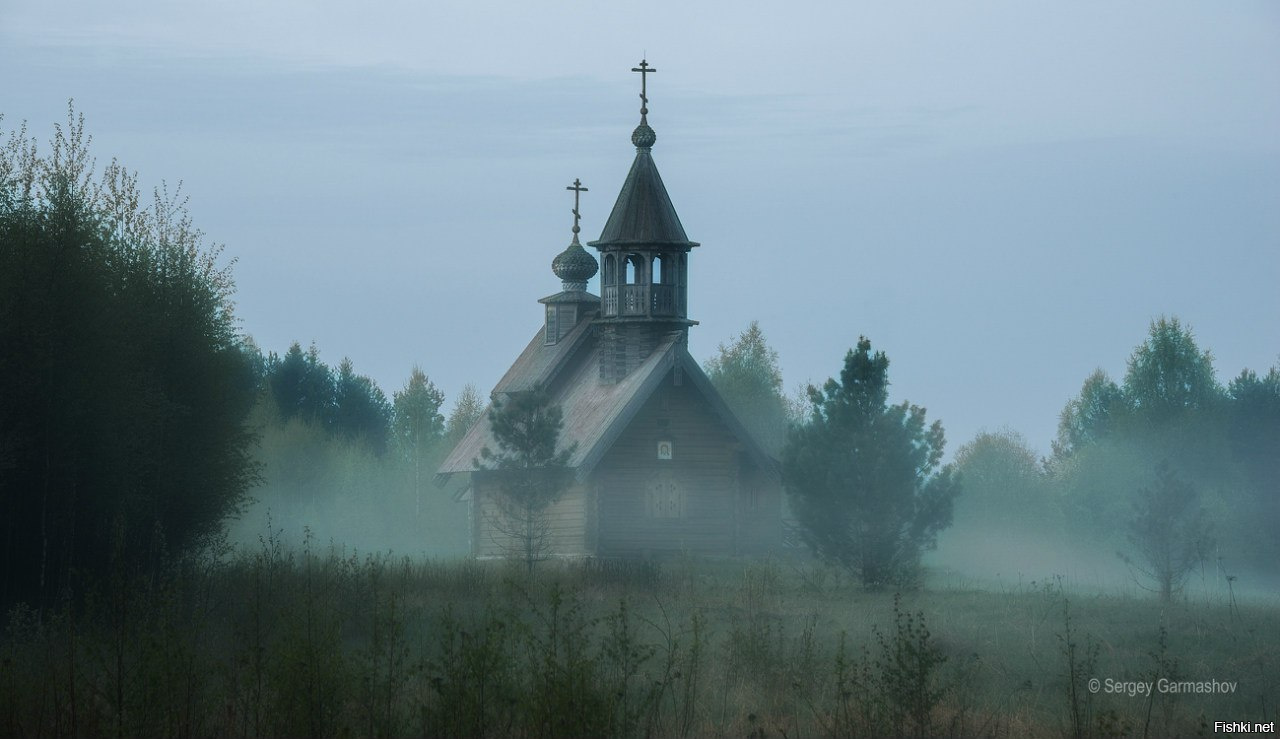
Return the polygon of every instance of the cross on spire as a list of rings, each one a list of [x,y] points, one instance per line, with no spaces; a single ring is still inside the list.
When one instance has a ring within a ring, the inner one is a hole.
[[[580,193],[588,190],[588,188],[582,186],[579,178],[575,178],[574,182],[571,186],[567,186],[565,190],[573,190],[575,199],[573,211],[574,219],[574,224],[572,229],[573,237],[573,243],[578,243],[578,234],[580,231],[579,222],[580,218],[579,203]]]
[[[656,73],[656,69],[649,66],[643,58],[638,67],[633,67],[631,71],[641,73],[642,79],[642,91],[640,95],[642,102],[641,112],[643,121],[647,114],[647,73]]]

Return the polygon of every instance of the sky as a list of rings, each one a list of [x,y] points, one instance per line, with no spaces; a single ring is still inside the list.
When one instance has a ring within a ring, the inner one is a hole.
[[[74,98],[101,164],[116,157],[149,186],[181,183],[195,222],[234,264],[241,329],[267,351],[314,343],[331,366],[347,356],[391,396],[417,364],[453,400],[468,381],[487,393],[542,323],[540,298],[560,289],[549,262],[570,240],[573,179],[582,178],[583,236],[597,237],[635,153],[628,139],[638,120],[639,76],[628,71],[644,57],[659,71],[648,82],[655,160],[695,249],[690,261],[690,352],[703,361],[756,319],[779,356],[787,392],[838,374],[845,354],[863,334],[890,357],[891,400],[921,404],[946,427],[950,452],[982,431],[1013,429],[1046,455],[1062,408],[1096,367],[1118,380],[1153,318],[1176,315],[1213,354],[1221,381],[1280,364],[1280,8],[1274,2],[665,2],[634,3],[474,1],[344,3],[0,0],[0,111],[6,131],[24,122],[43,143]]]

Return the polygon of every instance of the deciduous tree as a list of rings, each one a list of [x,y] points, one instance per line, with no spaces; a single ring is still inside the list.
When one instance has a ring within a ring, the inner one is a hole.
[[[982,432],[958,449],[955,458],[955,469],[964,483],[964,496],[956,508],[957,529],[963,524],[997,530],[1032,527],[1039,529],[1049,527],[1056,528],[1061,524],[1060,513],[1054,504],[1045,470],[1035,452],[1030,449],[1024,437],[1014,431]]]
[[[1177,318],[1162,317],[1151,323],[1148,339],[1138,346],[1130,357],[1124,383],[1124,396],[1130,411],[1148,423],[1167,422],[1189,412],[1212,410],[1223,397],[1222,387],[1217,383],[1211,352],[1200,350],[1189,327],[1184,327]]]
[[[99,573],[116,538],[126,543],[120,556],[135,564],[198,544],[219,530],[224,517],[235,511],[256,475],[246,420],[257,384],[232,316],[232,274],[190,219],[181,195],[160,187],[146,206],[137,188],[137,177],[113,161],[97,179],[82,118],[70,112],[66,126],[56,126],[50,154],[41,155],[22,129],[0,151],[0,443],[1,601],[30,597],[50,599],[72,585],[71,572]]]
[[[476,388],[473,384],[468,383],[458,396],[446,423],[445,434],[447,441],[447,445],[451,448],[457,444],[471,427],[479,419],[485,408],[485,404]]]
[[[705,369],[707,375],[726,402],[756,439],[773,454],[777,454],[785,443],[788,420],[785,400],[782,393],[783,380],[778,365],[778,355],[767,343],[757,321],[753,322],[729,344],[718,346],[717,355],[706,362]]]
[[[1128,540],[1131,546],[1130,553],[1120,553],[1120,557],[1138,573],[1153,583],[1162,600],[1169,601],[1180,590],[1187,575],[1197,563],[1205,557],[1211,544],[1210,528],[1196,488],[1173,472],[1168,464],[1162,463],[1157,466],[1153,483],[1139,490],[1134,500],[1132,515],[1128,523]]]
[[[1095,443],[1109,435],[1126,410],[1126,399],[1119,386],[1109,378],[1102,369],[1097,369],[1085,381],[1078,396],[1067,403],[1059,417],[1058,435],[1054,445],[1054,454],[1064,457],[1090,444]]]

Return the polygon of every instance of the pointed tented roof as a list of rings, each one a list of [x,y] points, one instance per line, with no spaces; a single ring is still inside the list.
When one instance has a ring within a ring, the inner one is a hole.
[[[754,456],[761,468],[777,474],[777,461],[768,455],[730,410],[699,366],[674,334],[660,345],[641,365],[616,384],[603,384],[598,381],[599,344],[569,337],[560,345],[543,345],[539,333],[499,384],[495,392],[515,392],[532,387],[535,375],[551,388],[552,401],[561,407],[564,421],[560,442],[561,448],[576,445],[568,464],[580,479],[585,479],[673,369],[677,368],[696,386],[720,419]],[[452,474],[477,471],[474,464],[482,448],[494,446],[487,409],[444,461],[438,471],[437,480],[443,483]]]
[[[654,162],[649,147],[638,147],[635,159],[599,239],[587,244],[597,248],[613,245],[645,245],[690,247],[699,245],[688,239]]]

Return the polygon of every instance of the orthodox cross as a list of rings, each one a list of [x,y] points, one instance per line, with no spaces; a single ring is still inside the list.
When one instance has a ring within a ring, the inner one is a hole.
[[[580,231],[579,222],[580,217],[579,208],[579,203],[580,193],[588,190],[588,188],[582,186],[579,178],[575,178],[573,185],[566,187],[566,190],[572,190],[575,194],[575,203],[573,211],[574,219],[574,224],[572,229],[574,242],[577,243],[578,235]]]
[[[643,58],[638,67],[634,67],[631,71],[641,73],[642,77],[642,91],[640,95],[642,102],[642,107],[641,111],[642,115],[647,115],[647,89],[646,82],[648,73],[656,73],[656,69],[649,66]]]

